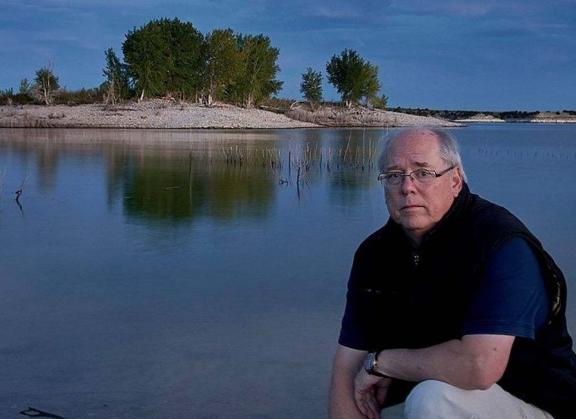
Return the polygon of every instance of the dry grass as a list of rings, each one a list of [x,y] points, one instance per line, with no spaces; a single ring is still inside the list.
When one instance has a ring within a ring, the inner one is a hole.
[[[369,109],[365,107],[357,107],[350,109],[342,107],[324,105],[313,111],[307,104],[300,104],[286,112],[287,116],[296,120],[313,123],[329,127],[375,127],[379,128],[388,127],[420,126],[424,125],[429,126],[455,126],[451,122],[439,119],[405,114],[377,109]]]

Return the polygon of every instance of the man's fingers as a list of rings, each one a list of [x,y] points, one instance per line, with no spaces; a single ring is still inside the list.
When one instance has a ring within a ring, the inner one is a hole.
[[[368,416],[366,404],[365,406],[365,400],[362,394],[357,390],[354,393],[355,402],[358,408],[361,412],[363,414],[367,416]]]
[[[373,396],[369,397],[366,401],[368,409],[369,415],[368,415],[370,419],[378,419],[380,418],[379,409]]]
[[[370,419],[379,419],[379,408],[377,402],[371,389],[369,389],[365,392],[355,391],[355,398],[356,404],[361,413],[366,416]]]
[[[360,371],[356,376],[354,382],[354,399],[358,408],[361,413],[371,419],[380,419],[380,406],[377,397],[377,392],[381,384],[381,379],[368,375],[365,371]]]
[[[373,397],[370,392],[362,392],[357,390],[354,395],[356,404],[361,413],[371,419],[375,419],[379,416],[375,416],[376,412],[374,408],[374,404],[372,401]]]
[[[379,405],[380,405],[384,404],[387,395],[388,387],[378,387],[376,390],[376,399]]]

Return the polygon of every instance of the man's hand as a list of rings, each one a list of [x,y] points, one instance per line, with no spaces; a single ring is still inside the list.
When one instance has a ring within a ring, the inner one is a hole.
[[[357,407],[362,413],[370,419],[379,419],[382,406],[385,401],[388,388],[391,382],[391,378],[383,378],[368,374],[364,369],[360,369],[355,378],[354,383],[354,396]]]

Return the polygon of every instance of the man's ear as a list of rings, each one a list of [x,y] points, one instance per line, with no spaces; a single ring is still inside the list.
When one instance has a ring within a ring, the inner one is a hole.
[[[459,194],[462,188],[463,184],[463,176],[461,170],[459,166],[457,166],[453,172],[453,174],[451,178],[451,184],[453,192],[455,197]]]

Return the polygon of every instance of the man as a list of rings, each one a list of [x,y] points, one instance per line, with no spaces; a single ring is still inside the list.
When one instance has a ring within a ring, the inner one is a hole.
[[[367,238],[356,251],[348,286],[347,303],[333,368],[330,399],[330,418],[379,418],[382,407],[406,401],[404,411],[406,418],[576,418],[576,359],[565,321],[566,290],[563,275],[535,237],[507,210],[470,193],[455,141],[446,131],[431,129],[413,129],[402,132],[388,141],[379,162],[390,218],[386,225]]]

